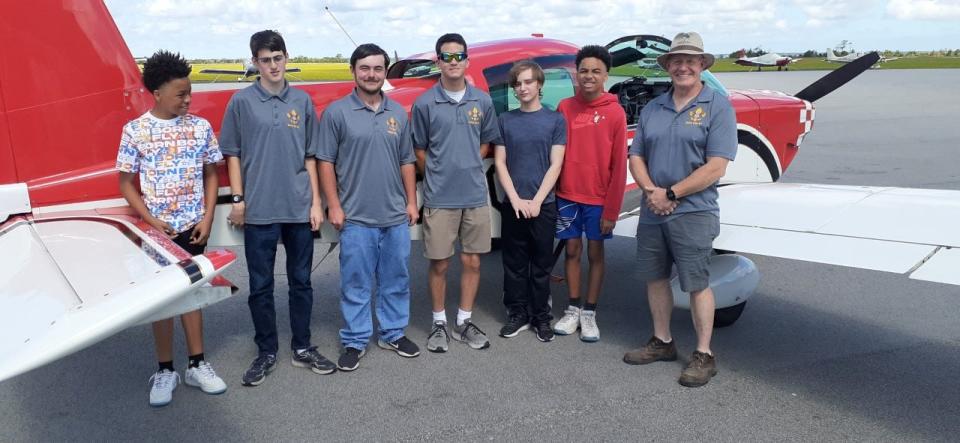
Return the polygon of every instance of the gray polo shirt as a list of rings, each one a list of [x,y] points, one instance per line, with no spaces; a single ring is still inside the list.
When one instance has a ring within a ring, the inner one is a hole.
[[[309,222],[309,212],[312,201],[312,190],[308,173],[304,163],[306,157],[315,157],[317,150],[317,119],[312,101],[306,92],[286,85],[279,94],[273,95],[255,81],[252,85],[234,94],[228,104],[221,129],[220,140],[223,155],[240,157],[245,205],[245,222],[251,224],[294,223]]]
[[[707,162],[708,157],[719,157],[734,160],[738,145],[735,111],[727,98],[705,84],[703,89],[697,97],[680,110],[675,109],[671,90],[659,96],[646,105],[641,112],[632,145],[628,151],[629,155],[643,157],[651,179],[656,186],[668,188],[686,178],[695,170]],[[680,214],[704,211],[719,212],[717,187],[715,183],[700,192],[682,197],[675,211],[669,216],[664,217],[656,215],[644,204],[639,219],[640,224],[660,224]]]
[[[415,162],[407,114],[402,106],[384,95],[379,110],[373,111],[364,104],[355,91],[331,104],[324,111],[320,120],[318,160],[335,164],[338,194],[347,221],[368,227],[388,227],[407,222],[406,200],[399,166]]]
[[[502,144],[498,125],[491,98],[485,93],[468,84],[463,98],[459,103],[446,96],[439,81],[436,85],[422,94],[415,102],[412,111],[413,144],[416,149],[426,150],[426,160],[423,193],[425,207],[436,208],[472,208],[487,205],[487,185],[479,150],[480,143]]]

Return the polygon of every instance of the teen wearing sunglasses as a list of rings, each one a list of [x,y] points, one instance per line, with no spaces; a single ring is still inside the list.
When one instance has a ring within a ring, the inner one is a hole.
[[[460,34],[444,34],[436,43],[437,64],[440,70],[440,81],[416,100],[412,112],[413,137],[418,171],[424,175],[423,196],[423,231],[426,257],[430,260],[428,281],[433,305],[433,326],[427,342],[427,350],[434,352],[447,352],[450,337],[465,343],[474,349],[486,349],[490,344],[485,333],[471,322],[471,315],[479,284],[480,255],[491,249],[490,211],[487,199],[487,184],[482,163],[492,143],[501,145],[499,129],[490,96],[466,83],[465,74],[469,62],[466,42]],[[446,272],[458,238],[460,242],[462,267],[459,310],[455,327],[448,331],[445,307]]]

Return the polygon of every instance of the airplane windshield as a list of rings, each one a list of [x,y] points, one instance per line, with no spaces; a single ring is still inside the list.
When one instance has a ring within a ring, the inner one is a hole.
[[[619,38],[607,44],[606,47],[611,54],[613,59],[612,75],[632,77],[643,77],[649,83],[669,82],[669,74],[662,69],[656,61],[657,57],[668,52],[671,44],[670,40],[663,37],[651,35],[633,35]],[[728,92],[715,75],[708,71],[702,71],[701,80],[723,95],[728,96]]]

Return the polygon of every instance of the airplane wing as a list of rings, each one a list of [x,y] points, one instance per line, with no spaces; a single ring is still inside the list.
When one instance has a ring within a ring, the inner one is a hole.
[[[721,233],[714,243],[716,249],[749,253],[904,274],[912,279],[960,285],[960,229],[955,228],[960,216],[960,191],[898,188],[769,183],[732,185],[720,187]],[[635,233],[636,217],[618,222],[617,233],[624,235]]]
[[[230,251],[212,251],[192,257],[159,232],[133,217],[101,211],[78,214],[39,217],[17,216],[0,226],[0,262],[0,356],[0,381],[33,369],[94,344],[130,326],[166,318],[203,307],[230,296],[233,289],[230,283],[217,275],[236,259]]]
[[[198,72],[204,74],[217,74],[234,75],[238,75],[242,76],[246,74],[246,70],[226,69],[203,69]]]

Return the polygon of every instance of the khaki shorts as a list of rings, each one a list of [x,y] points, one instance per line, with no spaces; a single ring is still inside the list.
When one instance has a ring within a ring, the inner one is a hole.
[[[488,253],[491,249],[491,218],[489,205],[475,208],[454,209],[440,208],[424,208],[423,230],[425,249],[424,256],[429,259],[436,260],[446,259],[454,255],[456,239],[460,240],[462,252],[467,253]]]

